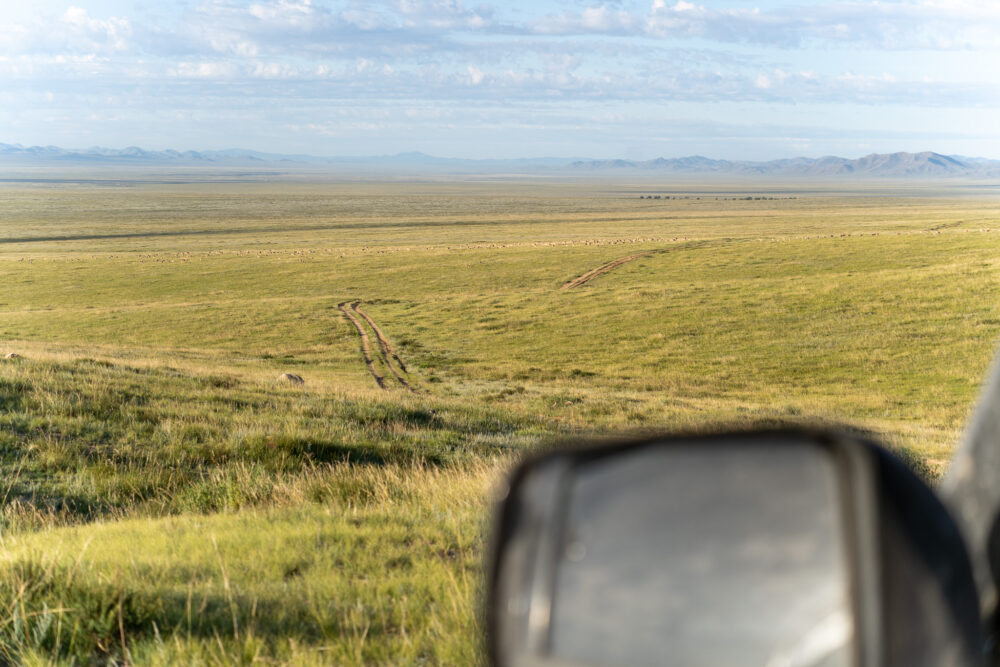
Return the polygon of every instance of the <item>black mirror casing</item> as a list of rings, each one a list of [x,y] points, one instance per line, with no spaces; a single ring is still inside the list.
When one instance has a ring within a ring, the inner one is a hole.
[[[977,596],[965,547],[959,532],[935,494],[901,462],[875,443],[838,432],[783,430],[650,438],[636,442],[567,447],[529,458],[512,472],[496,514],[488,576],[486,616],[488,651],[494,666],[580,664],[579,655],[571,660],[550,650],[554,614],[560,613],[552,601],[567,592],[557,590],[561,557],[567,547],[566,527],[570,517],[570,487],[588,474],[618,466],[630,456],[678,450],[704,452],[710,465],[713,456],[730,457],[737,447],[764,447],[780,460],[806,446],[829,457],[838,490],[837,516],[843,517],[841,530],[854,630],[849,665],[978,665],[982,662],[983,644]],[[629,655],[621,655],[620,662],[605,657],[595,664],[633,664]],[[668,645],[657,664],[671,664]],[[793,506],[791,518],[808,520]],[[711,476],[712,466],[698,468]],[[656,568],[655,554],[649,567]]]
[[[883,665],[976,665],[984,663],[984,628],[979,612],[979,602],[967,549],[957,526],[934,492],[897,458],[882,448],[872,445],[877,486],[877,506],[879,526],[879,554],[882,604],[884,618]]]

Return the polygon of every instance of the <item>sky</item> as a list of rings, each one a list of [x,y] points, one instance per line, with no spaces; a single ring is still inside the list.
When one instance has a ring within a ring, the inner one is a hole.
[[[129,0],[0,0],[0,142],[73,148],[139,146],[147,149],[208,150],[235,148],[326,156],[385,155],[411,151],[465,158],[564,157],[649,159],[697,154],[719,159],[763,160],[799,156],[838,155],[851,158],[875,152],[931,150],[947,154],[1000,158],[1000,8],[998,0],[713,0],[583,1],[515,0],[504,2],[448,0],[189,0],[172,3]]]

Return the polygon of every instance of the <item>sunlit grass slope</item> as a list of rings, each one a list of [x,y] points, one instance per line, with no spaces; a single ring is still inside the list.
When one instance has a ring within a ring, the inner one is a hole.
[[[1000,201],[956,188],[843,190],[787,185],[697,188],[518,184],[114,184],[0,188],[0,353],[17,352],[23,358],[0,362],[0,461],[4,474],[0,646],[8,660],[179,662],[465,663],[479,659],[477,599],[488,489],[518,452],[551,438],[784,422],[841,423],[876,431],[926,475],[939,474],[965,421],[1000,329]],[[337,306],[357,301],[392,343],[412,392],[399,383],[370,328],[372,372],[364,364],[357,331]],[[624,256],[634,258],[567,290],[566,282]],[[303,376],[302,387],[277,381],[284,371]]]

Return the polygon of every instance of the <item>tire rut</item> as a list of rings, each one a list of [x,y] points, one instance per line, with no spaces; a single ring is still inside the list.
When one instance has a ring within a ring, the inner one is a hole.
[[[579,287],[625,263],[647,256],[655,251],[644,251],[613,260],[599,266],[569,281],[562,285],[561,289],[570,289]]]
[[[404,373],[409,373],[404,363],[397,354],[386,336],[370,316],[360,308],[360,301],[353,303],[352,308],[366,321],[375,333],[384,357],[390,354]]]
[[[387,389],[384,379],[376,370],[370,351],[370,343],[368,335],[363,326],[347,307],[350,302],[346,301],[339,304],[337,306],[353,325],[359,334],[361,341],[361,350],[366,364],[370,373],[373,377],[380,388]]]
[[[564,290],[579,287],[624,264],[644,257],[683,250],[689,250],[713,246],[733,241],[730,239],[707,239],[687,241],[666,247],[642,251],[614,259],[586,272],[563,284],[560,289]]]
[[[370,316],[360,308],[360,301],[355,301],[350,304],[350,308],[367,322],[376,336],[383,361],[395,377],[400,384],[408,390],[415,393],[414,390],[407,381],[393,365],[390,357],[396,361],[403,373],[408,373],[405,365],[395,352],[395,351],[388,339]]]

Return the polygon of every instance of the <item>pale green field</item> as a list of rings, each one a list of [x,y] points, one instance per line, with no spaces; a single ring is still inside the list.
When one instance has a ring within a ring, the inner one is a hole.
[[[17,352],[24,358],[0,363],[0,464],[3,470],[0,654],[12,661],[265,662],[465,664],[479,660],[478,598],[489,489],[519,452],[553,438],[775,423],[835,423],[875,431],[928,477],[940,474],[967,418],[1000,329],[1000,198],[957,186],[840,188],[799,185],[683,187],[582,183],[283,183],[0,184],[0,353]],[[337,306],[355,300],[379,326],[407,367],[411,394],[394,379],[369,328],[374,366],[388,387],[380,390],[363,362],[358,333]],[[611,260],[648,252],[571,290],[561,285]],[[302,388],[276,382],[282,371],[304,376]]]

